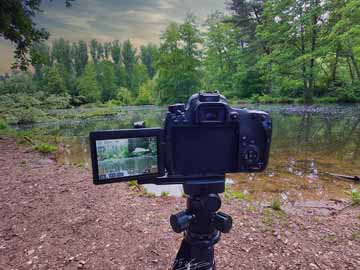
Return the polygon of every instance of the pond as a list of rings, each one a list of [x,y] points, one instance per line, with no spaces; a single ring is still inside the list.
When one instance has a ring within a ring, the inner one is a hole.
[[[257,200],[268,200],[275,196],[279,196],[284,200],[289,201],[342,199],[346,197],[345,191],[357,187],[357,183],[336,178],[327,173],[351,175],[360,175],[360,106],[356,105],[312,106],[249,105],[247,108],[264,110],[270,113],[273,119],[273,139],[271,149],[270,162],[267,171],[257,174],[227,174],[227,182],[231,184],[231,188],[248,194],[250,198]],[[166,108],[153,106],[142,106],[138,107],[114,108],[119,111],[114,115],[110,116],[91,117],[84,120],[75,119],[44,123],[39,123],[33,126],[20,128],[39,128],[46,134],[60,136],[62,141],[59,145],[58,162],[65,164],[81,164],[90,169],[88,141],[88,135],[90,131],[128,128],[132,128],[132,123],[144,120],[148,127],[155,127],[162,126]],[[146,187],[150,191],[158,195],[165,191],[178,196],[182,194],[181,186],[166,186],[156,187],[151,185]],[[61,110],[55,113],[62,114]],[[244,107],[239,105],[234,107]]]

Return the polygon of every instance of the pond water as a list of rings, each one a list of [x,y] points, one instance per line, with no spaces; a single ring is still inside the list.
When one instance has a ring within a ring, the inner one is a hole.
[[[265,110],[270,113],[273,119],[273,137],[269,167],[265,172],[257,174],[227,174],[228,183],[231,183],[231,188],[247,193],[249,197],[258,200],[268,200],[275,196],[280,196],[285,201],[342,199],[346,197],[345,191],[358,187],[356,183],[336,178],[327,173],[332,173],[350,175],[360,175],[360,106],[351,105],[343,106],[339,105],[331,106],[283,106],[275,105],[259,106],[251,105],[246,108]],[[89,131],[131,128],[133,122],[144,120],[148,127],[161,127],[167,108],[151,106],[134,107],[118,108],[118,112],[115,116],[101,117],[94,117],[83,120],[68,120],[38,124],[31,127],[21,127],[25,128],[41,128],[43,134],[58,135],[62,138],[59,147],[58,162],[66,164],[81,164],[90,169],[88,141]],[[145,188],[158,195],[165,191],[178,196],[182,195],[181,186],[164,186],[158,187],[150,185]]]

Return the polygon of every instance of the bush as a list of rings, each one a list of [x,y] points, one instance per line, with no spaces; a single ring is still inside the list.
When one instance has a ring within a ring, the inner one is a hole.
[[[336,97],[330,96],[326,96],[324,97],[316,98],[314,99],[314,103],[323,104],[329,104],[336,103],[338,102],[338,98]]]
[[[27,108],[29,109],[17,108],[19,109],[10,110],[6,117],[8,122],[14,124],[23,124],[21,125],[34,123],[37,121],[41,118],[45,116],[45,114],[42,110],[35,108]]]
[[[64,109],[72,107],[70,105],[70,103],[71,99],[69,95],[65,95],[59,96],[55,95],[51,95],[47,97],[46,97],[43,102],[44,108],[49,109]]]
[[[281,202],[279,198],[274,198],[276,199],[273,199],[270,205],[271,208],[276,211],[280,211],[281,209]]]
[[[57,151],[57,146],[51,144],[43,143],[42,144],[38,144],[32,148],[35,148],[33,149],[42,153],[53,153]]]
[[[148,81],[141,85],[139,91],[139,93],[135,101],[135,104],[138,105],[150,105],[155,103],[155,101],[152,95],[154,90],[154,82],[150,80],[148,80]]]
[[[119,105],[131,105],[133,102],[133,98],[131,93],[127,88],[123,88],[122,86],[118,92],[116,99]]]
[[[336,90],[336,96],[338,97],[338,101],[340,102],[347,103],[351,103],[360,102],[360,94],[358,90],[357,89],[356,84],[355,86],[351,86],[347,88],[340,88]]]
[[[296,99],[289,97],[283,96],[285,97],[272,96],[264,94],[265,95],[260,95],[256,94],[251,97],[249,101],[252,103],[271,104],[277,103],[284,104],[291,104],[296,102]]]
[[[8,124],[7,123],[4,119],[0,119],[0,130],[4,130],[8,128]]]
[[[359,205],[360,203],[360,191],[357,190],[357,189],[353,189],[349,192],[347,192],[348,196],[349,194],[352,201],[352,204],[355,205]]]

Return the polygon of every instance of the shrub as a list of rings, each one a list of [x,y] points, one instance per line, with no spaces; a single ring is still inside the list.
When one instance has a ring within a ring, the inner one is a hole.
[[[357,90],[356,86],[351,86],[347,88],[340,88],[336,90],[336,95],[338,98],[338,100],[339,102],[348,103],[360,102],[360,95],[357,91]]]
[[[47,97],[44,100],[43,105],[44,103],[44,108],[49,109],[63,109],[70,108],[70,103],[71,99],[69,95],[65,95],[59,96],[55,95],[51,95]]]
[[[127,88],[123,88],[122,86],[118,92],[116,99],[119,103],[119,105],[131,105],[133,102],[133,98],[131,93]]]
[[[34,146],[34,150],[38,151],[42,153],[53,153],[57,151],[57,146],[50,144],[44,143],[40,143],[42,144],[38,144]]]
[[[154,90],[154,82],[150,80],[148,80],[148,81],[141,85],[139,91],[139,93],[135,101],[135,104],[138,105],[147,105],[154,104],[155,102],[153,97],[152,94]]]
[[[272,200],[270,206],[273,210],[277,211],[281,211],[281,202],[279,198],[276,198]]]
[[[8,124],[7,123],[4,119],[0,119],[0,130],[4,130],[8,128]]]
[[[346,193],[349,195],[350,195],[352,202],[353,205],[359,205],[360,203],[360,191],[356,190],[358,189],[353,189],[349,192]]]
[[[225,195],[226,200],[227,199],[233,199],[241,201],[244,200],[249,200],[249,198],[248,194],[245,193],[240,191],[234,191],[226,190],[224,195]]]
[[[40,118],[44,117],[45,115],[43,111],[39,109],[35,108],[30,108],[26,109],[22,108],[17,108],[19,109],[10,110],[8,114],[7,115],[7,119],[9,123],[16,124],[31,124],[35,122]]]

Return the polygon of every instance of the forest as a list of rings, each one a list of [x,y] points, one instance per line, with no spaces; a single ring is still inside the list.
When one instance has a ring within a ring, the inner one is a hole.
[[[65,108],[87,104],[107,104],[124,105],[165,104],[184,102],[189,95],[199,90],[218,90],[233,103],[245,102],[264,103],[338,103],[360,102],[360,2],[356,0],[262,0],[258,1],[232,0],[227,5],[227,14],[217,13],[210,15],[204,24],[200,24],[196,17],[189,13],[183,23],[170,23],[161,35],[160,44],[145,44],[138,48],[129,40],[122,42],[116,40],[104,43],[97,40],[72,42],[62,38],[53,40],[52,44],[44,43],[33,43],[28,55],[31,66],[27,71],[14,70],[11,74],[0,75],[0,114],[23,107],[28,108],[23,117],[44,109]]]

